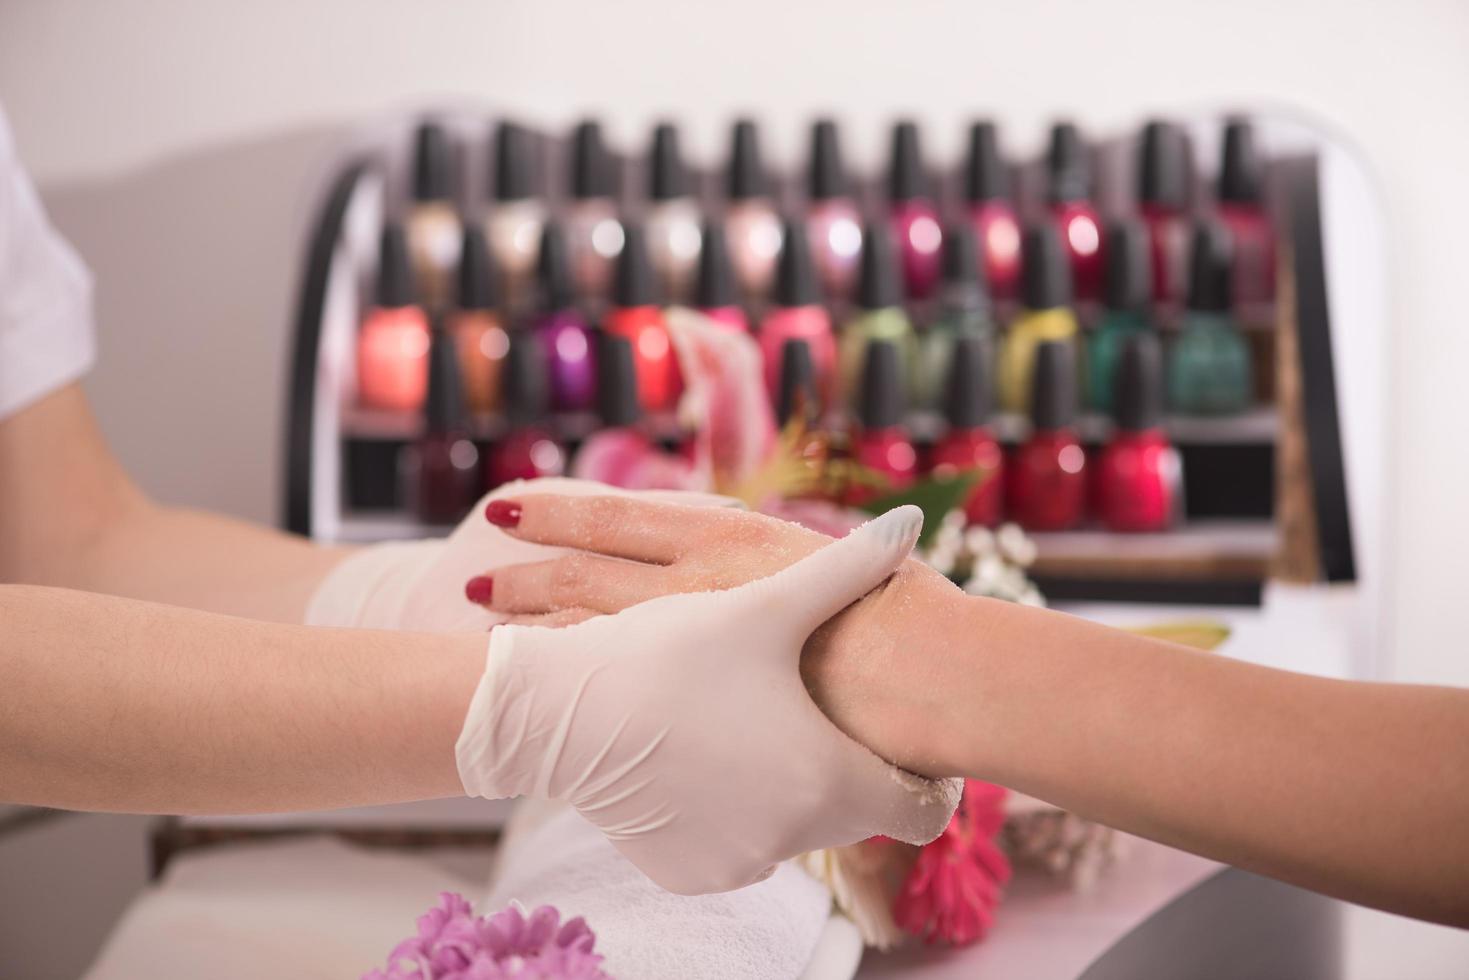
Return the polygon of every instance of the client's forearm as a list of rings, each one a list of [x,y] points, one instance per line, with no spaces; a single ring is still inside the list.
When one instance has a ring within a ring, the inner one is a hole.
[[[65,808],[158,813],[239,812],[310,809],[458,795],[461,791],[453,748],[467,705],[484,668],[486,641],[482,634],[436,635],[317,629],[268,624],[117,598],[34,586],[0,586],[0,800]]]

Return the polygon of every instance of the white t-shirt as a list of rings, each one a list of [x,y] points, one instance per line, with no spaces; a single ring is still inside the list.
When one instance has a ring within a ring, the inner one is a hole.
[[[76,253],[49,223],[33,184],[22,168],[4,112],[0,106],[0,420],[7,417],[86,373],[95,357],[91,275]]]

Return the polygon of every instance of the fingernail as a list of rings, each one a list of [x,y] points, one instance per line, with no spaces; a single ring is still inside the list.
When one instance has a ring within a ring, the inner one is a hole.
[[[490,601],[493,593],[493,579],[489,576],[477,576],[472,578],[466,583],[465,590],[466,597],[469,601],[479,604],[485,604]]]
[[[519,502],[510,500],[493,500],[488,503],[485,509],[485,516],[489,522],[500,527],[513,528],[519,524],[522,514],[522,507]]]

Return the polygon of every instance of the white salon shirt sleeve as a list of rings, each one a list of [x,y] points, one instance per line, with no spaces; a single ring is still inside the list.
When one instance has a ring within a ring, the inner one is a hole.
[[[93,363],[95,355],[91,275],[77,254],[50,224],[33,185],[21,165],[4,112],[0,106],[0,419],[6,418],[83,375]]]

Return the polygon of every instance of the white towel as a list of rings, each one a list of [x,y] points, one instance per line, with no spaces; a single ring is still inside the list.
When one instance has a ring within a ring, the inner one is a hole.
[[[480,908],[491,912],[516,899],[529,909],[542,904],[556,905],[564,917],[583,915],[596,936],[596,950],[605,956],[604,969],[617,980],[798,980],[809,975],[827,980],[851,978],[861,952],[855,929],[829,928],[832,902],[824,886],[790,863],[782,865],[770,879],[735,892],[693,897],[670,894],[652,883],[614,849],[599,832],[567,806],[523,801],[507,828],[491,890]]]

